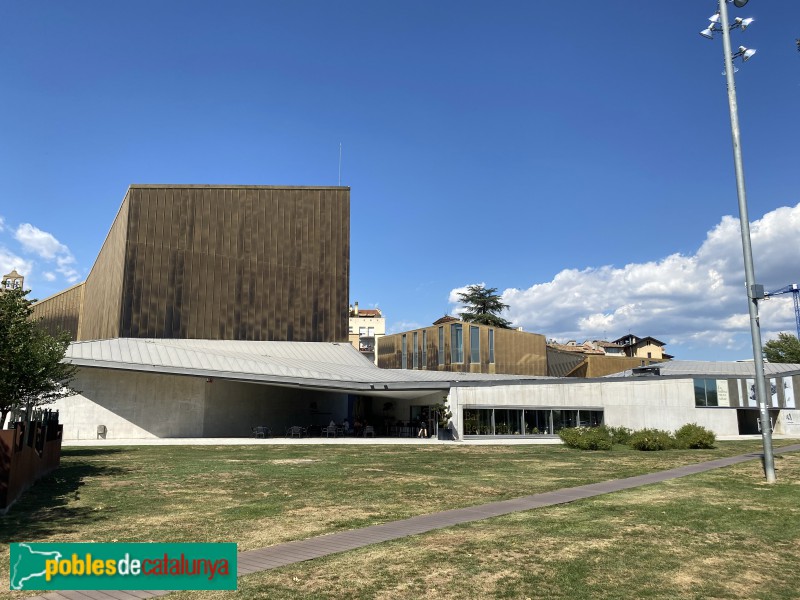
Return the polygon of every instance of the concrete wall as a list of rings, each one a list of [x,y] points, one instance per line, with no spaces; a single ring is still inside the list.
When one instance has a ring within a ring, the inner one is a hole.
[[[81,390],[81,394],[56,401],[53,407],[60,411],[60,420],[64,427],[64,439],[96,439],[98,425],[105,425],[107,429],[106,439],[169,437],[198,437],[202,435],[205,397],[205,379],[201,378],[99,369],[80,369],[72,387]]]
[[[774,425],[774,433],[789,435],[800,435],[800,410],[794,410],[784,409],[779,412],[779,416]]]
[[[251,428],[255,426],[268,426],[276,437],[283,436],[288,426],[297,425],[307,427],[313,425],[326,426],[332,418],[339,423],[345,418],[347,411],[347,396],[343,394],[324,392],[214,379],[212,383],[206,383],[206,399],[204,417],[203,437],[246,437],[251,435]]]
[[[97,426],[104,425],[107,430],[105,439],[140,439],[162,437],[249,437],[253,426],[264,425],[270,428],[275,436],[281,436],[290,425],[327,425],[332,418],[338,422],[346,417],[348,402],[346,394],[305,390],[211,378],[84,368],[79,371],[73,386],[81,394],[57,401],[52,407],[60,411],[60,420],[64,427],[64,440],[97,439]]]
[[[604,423],[611,426],[624,426],[632,429],[653,428],[674,430],[687,423],[693,422],[710,429],[718,435],[738,435],[738,426],[736,410],[723,408],[695,408],[693,379],[679,380],[628,380],[619,382],[578,382],[490,387],[459,387],[451,389],[450,398],[454,424],[461,435],[463,431],[463,425],[461,421],[463,408],[472,406],[493,407],[590,408],[604,410]]]

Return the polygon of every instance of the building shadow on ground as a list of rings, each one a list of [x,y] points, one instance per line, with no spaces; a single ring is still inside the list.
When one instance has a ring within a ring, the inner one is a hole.
[[[82,458],[119,452],[123,449],[95,448],[84,449],[69,449],[69,460],[65,462],[63,458],[60,466],[49,475],[39,480],[25,492],[12,506],[4,517],[0,517],[0,544],[35,541],[46,538],[68,534],[80,528],[87,523],[113,519],[113,511],[96,511],[91,507],[74,505],[80,500],[81,490],[85,479],[90,478],[117,475],[125,470],[117,467],[79,460]]]

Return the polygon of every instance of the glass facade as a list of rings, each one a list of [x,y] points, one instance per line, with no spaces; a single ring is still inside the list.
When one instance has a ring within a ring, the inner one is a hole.
[[[407,336],[404,334],[401,339],[401,368],[406,370],[407,366]]]
[[[427,331],[423,330],[422,335],[422,359],[421,363],[423,368],[427,368]]]
[[[443,365],[445,361],[445,354],[444,331],[444,327],[440,326],[438,329],[438,364]]]
[[[489,328],[488,335],[488,345],[489,363],[492,364],[495,362],[494,355],[494,330]]]
[[[412,360],[414,369],[418,369],[419,367],[418,332],[413,333],[412,341],[413,345],[412,354],[413,359]]]
[[[717,384],[715,379],[694,379],[695,405],[699,407],[718,407]]]
[[[463,333],[463,328],[461,324],[450,325],[451,345],[451,363],[464,363]]]
[[[475,326],[470,326],[470,362],[473,364],[480,364],[480,328]]]
[[[553,435],[563,428],[581,426],[595,427],[603,424],[603,411],[595,409],[492,408],[464,408],[463,413],[463,427],[464,435],[490,435],[502,436],[525,435]]]

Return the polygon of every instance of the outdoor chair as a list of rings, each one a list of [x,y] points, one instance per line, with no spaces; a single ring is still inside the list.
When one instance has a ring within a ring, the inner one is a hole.
[[[298,426],[292,426],[287,429],[286,436],[291,438],[295,437],[300,438],[303,436],[303,431],[302,427]]]
[[[365,428],[364,433],[364,437],[366,437],[370,436],[374,438],[375,436],[374,426],[367,425]]]
[[[334,426],[327,426],[322,428],[322,432],[325,436],[326,437],[336,436],[336,427]]]

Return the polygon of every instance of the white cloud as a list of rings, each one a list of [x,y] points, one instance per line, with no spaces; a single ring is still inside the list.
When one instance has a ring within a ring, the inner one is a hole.
[[[688,348],[724,348],[734,350],[746,350],[749,346],[749,326],[739,220],[726,215],[708,234],[697,252],[692,255],[674,254],[653,262],[631,263],[621,267],[607,266],[563,270],[550,281],[533,285],[527,289],[508,289],[503,292],[503,301],[511,306],[506,317],[517,326],[561,340],[617,338],[629,332],[653,336],[670,344],[679,344]],[[793,207],[779,207],[751,224],[751,236],[757,280],[769,290],[800,281],[800,204]],[[760,303],[761,326],[770,331],[795,331],[794,313],[790,294]],[[465,288],[457,288],[450,292],[450,302],[457,305],[457,293]]]
[[[43,231],[28,223],[22,223],[17,229],[15,233],[15,237],[22,245],[24,250],[35,254],[47,260],[52,260],[57,257],[70,256],[69,249],[61,243],[50,233]]]
[[[50,272],[43,272],[42,275],[45,280],[49,282],[52,282],[56,280],[56,276],[54,273]]]
[[[14,236],[26,252],[32,253],[47,261],[56,261],[56,271],[62,275],[69,283],[76,283],[81,276],[74,267],[75,259],[68,247],[60,242],[50,233],[43,231],[29,223],[23,223],[17,227]]]
[[[23,276],[27,276],[32,271],[34,262],[24,259],[6,248],[0,245],[0,276],[9,273],[14,269]]]
[[[0,217],[0,232],[4,231],[5,229],[5,220],[1,215]]]

